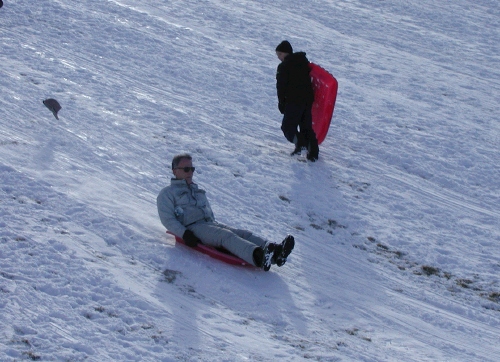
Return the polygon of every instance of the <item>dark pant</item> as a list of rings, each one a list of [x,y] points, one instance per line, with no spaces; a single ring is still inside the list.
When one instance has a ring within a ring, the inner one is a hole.
[[[286,104],[281,128],[286,139],[290,142],[294,143],[296,147],[307,147],[308,151],[315,156],[319,153],[316,135],[312,127],[312,117],[311,113],[312,105],[299,105],[291,103]]]

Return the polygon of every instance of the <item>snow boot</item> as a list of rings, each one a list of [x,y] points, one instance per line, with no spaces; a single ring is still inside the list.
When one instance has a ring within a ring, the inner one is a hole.
[[[309,152],[306,158],[308,158],[306,159],[312,162],[314,162],[318,160],[318,156],[310,153]]]
[[[310,145],[307,156],[307,160],[314,162],[318,160],[319,154],[319,148],[317,144],[318,143]]]
[[[295,136],[293,141],[295,145],[295,147],[293,151],[290,155],[292,156],[296,155],[300,155],[303,149],[307,149],[306,148],[307,143],[304,137],[301,133],[297,132]]]
[[[254,250],[253,255],[254,262],[257,267],[261,268],[265,271],[269,271],[272,261],[274,254],[275,249],[277,245],[273,243],[268,243],[264,248],[258,247]]]
[[[319,154],[319,148],[317,139],[314,133],[313,133],[310,138],[308,146],[308,150],[307,159],[312,162],[314,162],[318,160]]]
[[[295,243],[294,237],[291,235],[287,235],[287,236],[275,249],[275,251],[273,257],[274,261],[278,267],[279,267],[283,266],[286,262],[287,258],[293,250]]]
[[[302,147],[300,146],[296,146],[294,150],[290,153],[291,156],[300,155],[302,151]]]

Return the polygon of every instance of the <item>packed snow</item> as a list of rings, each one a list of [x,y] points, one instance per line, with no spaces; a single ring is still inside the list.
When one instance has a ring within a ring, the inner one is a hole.
[[[5,0],[0,15],[0,361],[498,361],[500,354],[500,87],[500,6],[497,0],[456,0],[452,1],[290,0],[107,0]],[[290,232],[298,243],[285,265],[266,272],[250,267],[232,266],[175,243],[157,218],[156,195],[171,181],[170,158],[184,151],[194,155],[195,181],[206,190],[217,220],[279,242]],[[338,78],[339,91],[332,123],[315,164],[288,155],[294,148],[281,134],[275,85],[276,45],[284,39]],[[55,98],[62,106],[57,120],[41,101]]]

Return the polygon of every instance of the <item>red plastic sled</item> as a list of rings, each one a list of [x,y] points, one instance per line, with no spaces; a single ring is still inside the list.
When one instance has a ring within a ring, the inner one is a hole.
[[[191,248],[197,251],[207,255],[211,257],[232,265],[253,266],[242,259],[232,254],[224,249],[222,250],[206,245],[202,244],[198,244],[198,246]],[[184,240],[180,237],[168,231],[167,232],[175,237],[176,242],[185,245]]]
[[[326,137],[332,118],[338,90],[338,82],[330,73],[318,65],[310,62],[310,75],[312,79],[312,84],[315,98],[312,109],[312,114],[313,128],[316,134],[318,140],[318,144],[322,143]]]

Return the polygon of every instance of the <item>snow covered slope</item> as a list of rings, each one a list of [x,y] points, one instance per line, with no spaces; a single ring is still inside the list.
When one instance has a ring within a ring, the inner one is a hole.
[[[500,45],[498,1],[354,1],[120,0],[98,1],[6,0],[0,12],[0,360],[115,361],[497,361],[500,354],[500,158]],[[191,152],[197,169],[195,179],[207,192],[219,222],[248,229],[276,242],[292,232],[298,243],[286,266],[266,272],[227,265],[177,245],[158,220],[155,201],[159,190],[169,183],[171,157],[179,152]],[[339,92],[332,125],[316,163],[299,162],[288,155],[293,147],[282,137],[275,90],[276,46],[284,38],[339,80]],[[41,102],[53,97],[62,104],[58,121]]]

